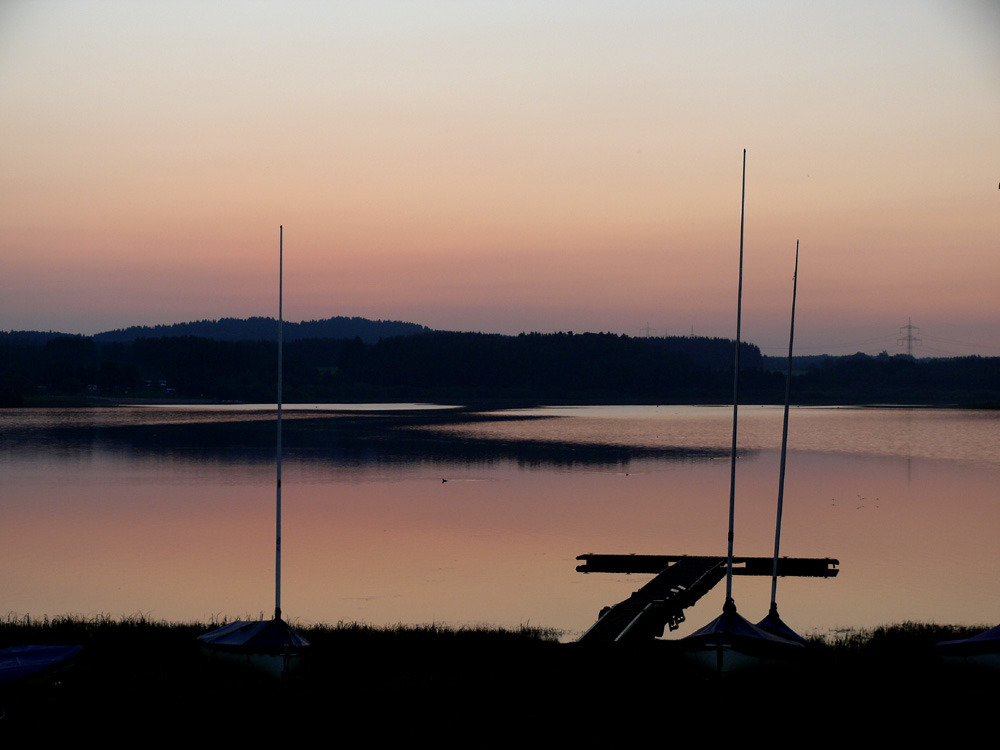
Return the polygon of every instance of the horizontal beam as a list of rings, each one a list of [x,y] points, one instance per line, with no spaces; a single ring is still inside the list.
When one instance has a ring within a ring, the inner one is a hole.
[[[615,554],[611,555],[593,554],[586,554],[576,557],[584,563],[576,568],[578,572],[595,573],[658,574],[674,564],[683,560],[694,561],[718,559],[710,556]],[[834,577],[838,575],[839,560],[831,558],[812,558],[780,557],[778,564],[778,575],[784,577]],[[771,576],[773,568],[773,557],[734,557],[733,575],[758,576]]]

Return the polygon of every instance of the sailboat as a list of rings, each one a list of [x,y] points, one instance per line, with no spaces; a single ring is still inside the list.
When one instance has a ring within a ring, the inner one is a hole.
[[[281,437],[282,415],[283,308],[283,225],[279,229],[279,315],[278,360],[277,439],[275,606],[272,620],[234,621],[198,637],[203,652],[213,659],[247,665],[277,678],[284,678],[300,663],[303,652],[309,645],[308,641],[282,619],[281,606],[281,462],[282,454]]]
[[[771,634],[806,645],[807,641],[786,624],[779,615],[776,600],[781,527],[783,508],[783,496],[786,461],[790,396],[790,386],[792,374],[794,328],[799,250],[798,240],[796,244],[795,271],[793,277],[793,290],[786,385],[783,419],[783,428],[778,493],[770,608],[764,619],[757,623],[757,627]]]
[[[722,615],[694,633],[680,640],[679,645],[685,655],[699,665],[720,673],[730,672],[786,660],[791,653],[804,648],[802,644],[764,631],[738,614],[732,592],[735,503],[735,484],[737,448],[743,271],[746,168],[746,149],[743,150],[743,164],[736,344],[734,371],[733,421],[731,457],[728,547],[726,585],[726,597]]]

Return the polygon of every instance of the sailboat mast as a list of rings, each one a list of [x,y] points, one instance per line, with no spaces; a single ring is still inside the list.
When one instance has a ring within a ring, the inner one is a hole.
[[[793,279],[793,294],[791,316],[785,398],[783,422],[783,429],[777,504],[777,511],[771,593],[770,611],[776,613],[777,609],[776,599],[777,577],[781,527],[783,506],[783,492],[785,473],[790,399],[790,385],[792,374],[793,352],[794,326],[797,286],[797,274],[799,254],[799,240],[796,244],[795,269]]]
[[[737,317],[736,346],[734,370],[733,421],[731,456],[731,470],[728,542],[726,598],[725,608],[735,608],[732,595],[735,503],[735,487],[737,448],[737,433],[741,336],[741,319],[743,272],[746,169],[746,149],[743,149],[743,157],[739,265],[739,275]]]
[[[276,554],[275,577],[275,619],[281,619],[280,595],[281,591],[281,475],[282,446],[281,442],[282,434],[282,379],[283,345],[283,224],[279,228],[279,319],[278,342],[278,383],[277,406],[277,446],[276,509]]]

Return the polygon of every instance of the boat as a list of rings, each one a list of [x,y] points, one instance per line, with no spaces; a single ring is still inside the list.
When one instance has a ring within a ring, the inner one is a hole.
[[[8,685],[35,680],[43,680],[61,672],[70,667],[82,650],[82,645],[23,645],[0,649],[0,685]]]
[[[936,644],[935,651],[946,664],[953,666],[967,666],[979,669],[994,671],[1000,670],[1000,625],[970,638],[948,641],[943,641]]]
[[[303,650],[309,646],[309,642],[282,619],[279,615],[270,620],[244,621],[235,621],[203,635],[198,638],[202,645],[202,651],[213,660],[246,666],[281,680],[300,665]]]
[[[726,596],[722,615],[697,631],[677,642],[683,655],[694,663],[719,673],[726,673],[796,658],[805,647],[800,643],[766,632],[739,615],[732,594],[735,503],[735,487],[737,447],[741,332],[745,212],[746,152],[744,148],[742,186],[737,319],[734,373],[733,418],[731,453],[728,547],[726,575]]]
[[[767,631],[738,614],[734,603],[729,599],[723,609],[723,614],[702,628],[681,640],[682,650],[689,661],[708,670],[721,674],[747,670],[783,666],[803,655],[806,647],[801,643]]]
[[[761,630],[788,640],[807,645],[807,641],[783,621],[779,614],[776,600],[781,528],[783,509],[784,485],[787,449],[788,427],[790,400],[790,388],[792,372],[795,308],[796,304],[799,245],[798,240],[796,244],[795,267],[793,278],[793,289],[786,384],[783,418],[783,428],[778,491],[770,607],[768,614],[756,624]]]
[[[282,456],[281,433],[282,418],[283,304],[283,225],[279,229],[279,300],[278,361],[276,517],[275,572],[275,608],[272,620],[233,621],[198,637],[203,653],[211,659],[245,665],[282,680],[300,664],[304,652],[310,643],[281,618],[281,460]]]

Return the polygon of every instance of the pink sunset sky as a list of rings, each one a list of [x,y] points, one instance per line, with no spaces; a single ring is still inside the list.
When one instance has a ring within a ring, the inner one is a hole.
[[[669,335],[734,336],[742,149],[748,150],[744,337],[775,356],[786,348],[795,242],[802,241],[796,353],[900,352],[899,329],[910,317],[921,330],[919,354],[1000,354],[1000,7],[995,0],[677,2],[289,2],[78,0],[5,0],[0,6],[0,330],[54,330],[88,334],[129,325],[276,314],[278,225],[285,226],[285,314],[288,321],[347,315],[411,321],[442,329],[509,333],[564,330]]]

